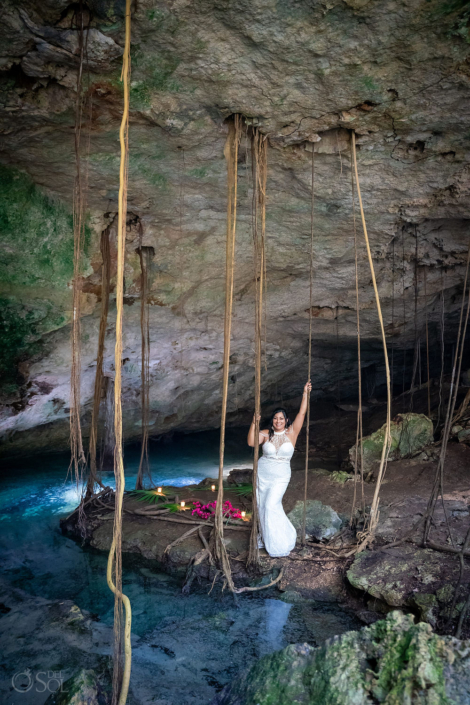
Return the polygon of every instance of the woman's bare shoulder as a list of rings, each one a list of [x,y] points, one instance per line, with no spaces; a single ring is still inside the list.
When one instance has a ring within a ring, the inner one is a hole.
[[[269,437],[269,429],[264,429],[266,430],[260,430],[260,434],[264,436]]]

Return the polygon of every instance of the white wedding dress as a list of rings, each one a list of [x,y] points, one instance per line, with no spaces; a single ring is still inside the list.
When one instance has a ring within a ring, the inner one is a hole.
[[[263,445],[263,453],[258,462],[257,496],[260,525],[259,547],[265,547],[269,555],[273,557],[287,556],[295,546],[297,535],[296,530],[285,514],[282,503],[282,499],[289,483],[291,476],[290,461],[295,450],[287,432],[282,432],[274,432],[274,437],[272,441],[268,438]]]

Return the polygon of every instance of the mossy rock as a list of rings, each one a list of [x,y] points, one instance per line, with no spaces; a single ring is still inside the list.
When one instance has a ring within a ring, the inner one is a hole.
[[[422,618],[432,622],[435,618],[438,606],[435,595],[450,580],[458,580],[458,567],[453,557],[445,557],[433,550],[417,548],[411,545],[404,545],[390,550],[364,551],[357,554],[347,573],[347,579],[355,589],[366,593],[377,600],[382,601],[392,608],[406,607],[418,610]]]
[[[441,638],[435,634],[427,623],[414,624],[413,617],[394,611],[387,618],[357,632],[348,632],[317,649],[305,644],[292,645],[260,660],[247,673],[224,688],[211,705],[291,705],[298,703],[313,705],[364,705],[375,702],[390,705],[435,705],[449,703],[460,705],[469,702],[470,686],[470,643],[447,637]]]
[[[319,540],[330,538],[339,531],[342,525],[342,520],[333,508],[317,500],[307,500],[306,515],[306,535]],[[298,535],[300,535],[302,525],[303,509],[303,501],[297,501],[293,509],[287,516],[297,530]]]
[[[46,701],[45,705],[110,705],[111,701],[111,697],[110,693],[111,689],[109,682],[104,682],[103,677],[99,677],[94,670],[82,670],[64,682],[59,690],[52,694]]]
[[[433,423],[428,417],[422,414],[410,413],[404,413],[396,416],[391,423],[391,442],[388,460],[397,460],[414,456],[433,441]],[[373,433],[363,438],[363,470],[366,474],[377,467],[380,462],[385,437],[386,423]],[[350,460],[354,468],[356,460],[356,445],[349,449]]]

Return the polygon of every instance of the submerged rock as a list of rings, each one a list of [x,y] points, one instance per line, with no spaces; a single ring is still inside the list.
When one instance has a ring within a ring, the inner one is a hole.
[[[422,414],[410,413],[404,413],[396,416],[391,423],[391,444],[388,459],[397,460],[413,456],[433,441],[433,423],[428,417]],[[377,468],[381,458],[385,434],[386,425],[384,424],[381,428],[363,439],[363,472],[367,473]],[[354,468],[356,461],[356,444],[349,451],[350,460]]]
[[[109,682],[103,684],[103,677],[99,677],[94,670],[83,670],[73,676],[63,683],[61,689],[50,696],[46,701],[46,705],[109,705],[111,701],[110,692],[111,690]]]
[[[320,540],[332,537],[341,528],[342,520],[333,508],[317,500],[307,500],[306,517],[306,533],[307,537],[312,537],[320,541]],[[288,517],[296,529],[299,536],[302,527],[303,505],[303,501],[297,501],[293,509],[288,515]]]
[[[470,644],[450,637],[438,637],[426,623],[414,624],[412,617],[393,611],[387,618],[357,632],[348,632],[327,642],[321,648],[313,648],[307,644],[291,645],[260,660],[246,674],[229,685],[212,701],[212,705],[290,705],[294,703],[307,703],[311,705],[363,705],[374,702],[431,705],[450,702],[461,705],[470,701]]]

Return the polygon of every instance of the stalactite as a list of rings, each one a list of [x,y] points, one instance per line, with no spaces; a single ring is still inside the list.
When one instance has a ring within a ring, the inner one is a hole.
[[[102,232],[100,245],[102,260],[101,291],[101,310],[94,389],[94,394],[89,446],[89,471],[86,498],[88,499],[94,492],[95,484],[102,486],[99,469],[97,463],[98,427],[100,407],[103,389],[103,365],[106,331],[109,307],[111,268],[110,243],[110,225]]]
[[[252,524],[247,562],[248,567],[257,568],[259,564],[259,551],[258,547],[259,521],[257,498],[257,478],[259,451],[259,426],[261,410],[261,376],[262,342],[263,301],[265,267],[266,205],[267,159],[267,139],[254,127],[252,134],[251,146],[252,156],[253,191],[252,233],[253,239],[255,296],[255,411],[253,478],[253,501]]]

